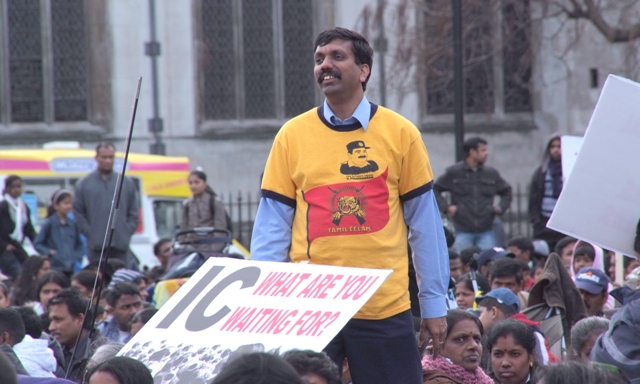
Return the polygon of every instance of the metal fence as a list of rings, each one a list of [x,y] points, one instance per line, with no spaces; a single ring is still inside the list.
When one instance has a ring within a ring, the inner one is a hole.
[[[226,204],[227,210],[231,218],[234,237],[248,249],[251,241],[251,235],[260,198],[260,192],[245,192],[239,191],[236,193],[229,192],[222,197]],[[522,236],[531,237],[533,231],[528,219],[528,188],[523,188],[520,184],[516,184],[513,190],[513,198],[510,210],[501,216],[501,220],[505,233],[506,240],[515,236]]]

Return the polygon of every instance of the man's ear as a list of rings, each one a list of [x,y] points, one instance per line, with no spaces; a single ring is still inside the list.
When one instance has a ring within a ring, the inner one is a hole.
[[[498,318],[498,311],[497,307],[494,306],[490,309],[491,313],[491,319],[494,320]]]
[[[8,332],[3,332],[1,333],[0,334],[0,345],[6,344],[10,344],[10,336]]]
[[[370,73],[370,68],[368,64],[361,64],[360,67],[361,72],[359,78],[361,83],[364,83],[366,80]]]

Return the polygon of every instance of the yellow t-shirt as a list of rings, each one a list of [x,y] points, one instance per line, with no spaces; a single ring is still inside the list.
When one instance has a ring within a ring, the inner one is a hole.
[[[295,262],[308,261],[315,264],[394,270],[392,274],[354,317],[361,319],[384,319],[409,309],[407,227],[403,218],[402,202],[425,193],[431,188],[433,177],[426,149],[417,128],[408,120],[393,111],[372,104],[372,116],[366,131],[359,125],[333,127],[322,118],[322,108],[315,108],[287,122],[277,135],[267,162],[262,185],[263,196],[276,199],[295,208],[289,257]]]

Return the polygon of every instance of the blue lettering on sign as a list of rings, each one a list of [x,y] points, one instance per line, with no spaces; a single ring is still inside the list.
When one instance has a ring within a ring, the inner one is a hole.
[[[50,170],[55,173],[89,173],[95,170],[97,165],[95,159],[91,158],[55,158],[49,164]],[[114,170],[119,171],[122,169],[123,159],[121,158],[115,159]]]

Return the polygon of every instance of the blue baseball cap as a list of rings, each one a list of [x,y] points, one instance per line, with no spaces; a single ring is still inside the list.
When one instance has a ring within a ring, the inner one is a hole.
[[[474,256],[477,262],[478,269],[484,265],[488,264],[490,261],[498,259],[505,257],[515,257],[515,255],[511,252],[506,251],[502,248],[498,247],[495,247],[490,249],[484,250]]]
[[[609,284],[609,280],[607,276],[601,270],[591,267],[584,267],[576,274],[575,285],[580,289],[588,292],[592,294],[597,294],[607,289]]]
[[[514,294],[511,290],[507,288],[501,287],[492,290],[486,294],[475,299],[476,303],[479,304],[483,299],[488,298],[492,298],[496,299],[499,303],[504,304],[508,306],[513,308],[516,313],[520,312],[520,301],[516,294]]]

